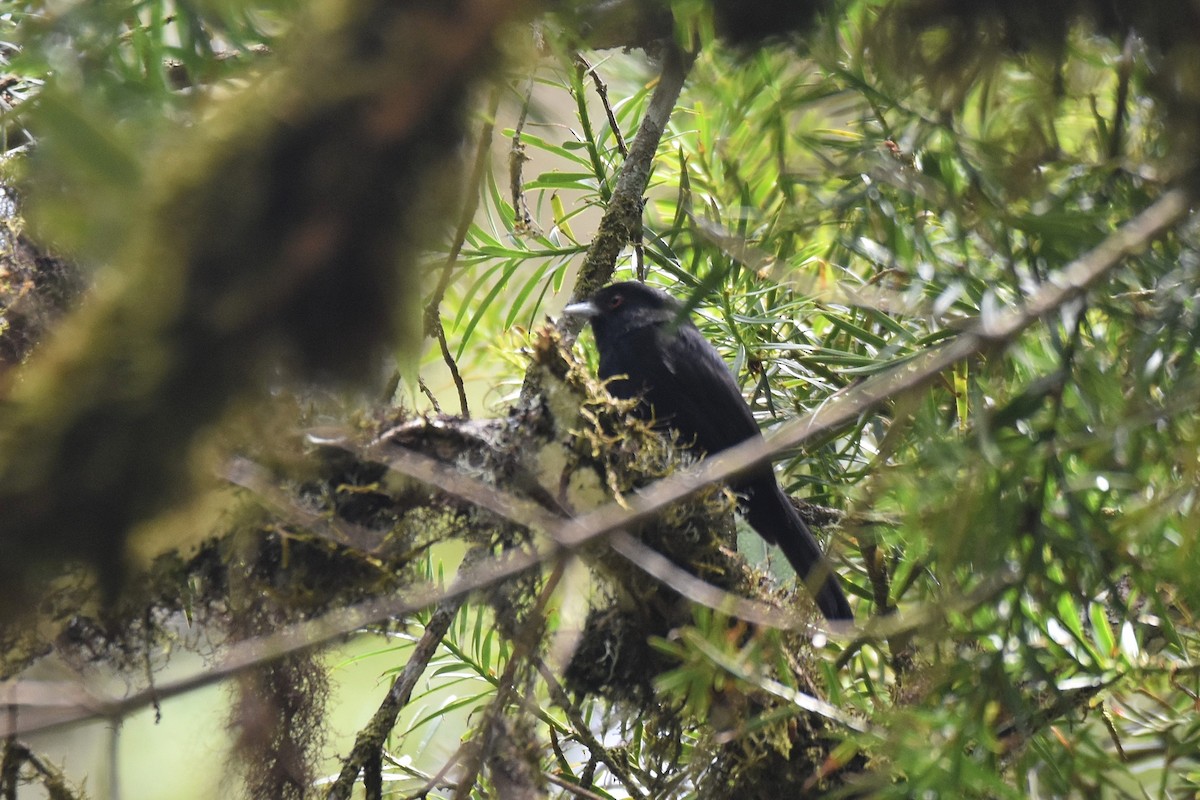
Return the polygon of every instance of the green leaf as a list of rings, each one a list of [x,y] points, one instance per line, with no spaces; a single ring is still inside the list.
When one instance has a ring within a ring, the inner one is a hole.
[[[1107,658],[1111,658],[1117,654],[1116,641],[1113,631],[1108,620],[1106,608],[1099,603],[1089,603],[1089,617],[1091,622],[1094,640],[1100,653],[1104,654]]]

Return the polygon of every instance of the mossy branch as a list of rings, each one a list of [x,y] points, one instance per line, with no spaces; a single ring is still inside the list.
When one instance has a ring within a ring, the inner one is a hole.
[[[407,705],[417,682],[429,664],[465,600],[465,595],[446,599],[435,609],[420,639],[414,647],[408,661],[370,721],[359,733],[338,777],[331,786],[326,795],[327,800],[348,800],[360,773],[372,763],[378,761],[384,743],[394,727],[400,711]]]
[[[673,43],[664,45],[661,74],[636,134],[631,142],[611,199],[603,215],[597,232],[587,252],[572,294],[573,301],[586,298],[611,280],[620,251],[633,239],[640,227],[643,210],[643,198],[653,167],[653,159],[693,61],[693,54],[686,53]],[[569,317],[558,324],[566,343],[573,342],[585,320]]]
[[[184,479],[192,437],[239,398],[260,388],[264,364],[288,361],[309,375],[364,377],[385,348],[417,340],[415,253],[438,218],[470,83],[496,61],[493,37],[524,6],[518,1],[469,0],[449,10],[422,4],[325,0],[279,51],[282,67],[219,108],[157,163],[128,164],[132,226],[109,276],[27,366],[8,394],[0,426],[0,532],[9,549],[0,567],[0,618],[28,605],[29,575],[68,556],[95,564],[112,595],[120,581],[126,533],[133,524],[163,509]],[[65,90],[47,90],[40,102],[44,111],[69,112],[72,100]]]

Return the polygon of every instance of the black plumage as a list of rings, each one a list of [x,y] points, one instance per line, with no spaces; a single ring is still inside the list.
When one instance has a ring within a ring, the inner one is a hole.
[[[761,434],[755,419],[729,369],[717,351],[681,312],[681,304],[665,293],[633,281],[606,286],[587,301],[569,306],[565,312],[589,317],[599,353],[599,374],[615,397],[643,399],[637,412],[657,425],[677,431],[679,442],[702,454],[714,454]],[[813,535],[779,485],[769,465],[736,480],[731,486],[743,498],[740,504],[749,524],[766,540],[779,546],[794,568],[813,591],[818,607],[829,620],[848,620],[854,618],[835,575]]]

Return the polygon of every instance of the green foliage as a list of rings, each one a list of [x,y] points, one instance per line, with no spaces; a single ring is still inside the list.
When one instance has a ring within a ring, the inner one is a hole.
[[[18,38],[6,68],[25,90],[9,125],[20,124],[36,132],[41,160],[35,181],[39,201],[45,204],[57,193],[64,207],[51,206],[46,224],[59,246],[96,260],[110,258],[132,223],[128,211],[144,202],[145,170],[182,142],[182,128],[196,124],[210,100],[237,79],[252,75],[264,52],[287,27],[288,15],[301,7],[295,0],[264,0],[258,3],[143,0],[103,0],[89,3],[50,4],[9,2],[0,4],[0,13],[14,24]]]
[[[548,741],[542,766],[600,796],[622,796],[622,783],[658,788],[660,797],[703,796],[701,778],[721,746],[742,746],[754,757],[808,745],[829,758],[811,785],[845,783],[877,797],[1180,797],[1200,790],[1196,613],[1200,608],[1198,370],[1200,259],[1195,225],[1189,223],[1127,262],[1085,300],[1057,309],[1005,350],[986,353],[787,456],[779,470],[790,491],[846,514],[832,546],[862,622],[882,621],[859,639],[824,641],[802,671],[787,659],[775,631],[746,633],[705,612],[659,647],[679,664],[657,680],[661,708],[615,707],[586,697],[564,711],[551,683],[532,677],[518,705]],[[726,356],[763,426],[809,413],[866,377],[904,364],[1023,300],[1150,203],[1195,160],[1169,118],[1187,93],[1152,93],[1175,68],[1185,89],[1196,77],[1177,55],[1159,62],[1151,41],[1132,51],[1085,22],[1073,23],[1054,53],[1008,44],[958,54],[952,27],[902,28],[893,12],[909,3],[845,2],[802,45],[733,53],[722,49],[708,3],[674,3],[681,41],[704,43],[657,154],[641,238],[621,256],[620,278],[639,274],[687,299],[701,328]],[[422,254],[429,292],[447,274],[433,314],[445,328],[447,352],[469,384],[487,387],[494,405],[515,390],[526,362],[514,355],[546,312],[559,306],[623,162],[621,148],[642,119],[654,80],[641,55],[589,55],[590,72],[551,33],[547,55],[498,82],[500,113],[481,112],[476,127],[520,144],[519,197],[508,186],[510,170],[485,146],[462,237]],[[68,4],[63,11],[0,3],[20,27],[23,49],[8,63],[26,102],[9,116],[9,137],[26,128],[46,137],[40,180],[88,189],[85,214],[44,216],[56,239],[103,262],[140,206],[147,158],[172,147],[174,133],[203,121],[211,94],[255,73],[256,53],[294,25],[295,0],[189,3],[142,1]],[[412,759],[396,777],[407,791],[433,779],[439,764],[418,760],[440,725],[457,720],[456,736],[473,734],[514,651],[481,604],[463,608],[393,745]],[[861,725],[804,711],[794,700],[812,690]],[[448,359],[432,347],[420,366],[427,373]],[[765,694],[784,704],[742,706]],[[817,718],[805,737],[788,726]],[[53,72],[57,86],[39,93],[40,82]]]
[[[851,513],[837,547],[861,598],[874,594],[858,546],[876,546],[884,561],[889,608],[931,611],[939,623],[920,627],[905,645],[912,661],[899,669],[888,653],[902,642],[866,641],[840,653],[829,696],[880,726],[851,740],[877,769],[874,791],[882,795],[1001,796],[1113,793],[1170,796],[1195,782],[1194,726],[1177,715],[1196,694],[1194,610],[1197,602],[1194,420],[1197,257],[1193,232],[1184,230],[1131,261],[1087,301],[1061,309],[1011,347],[957,368],[921,395],[904,397],[795,455],[783,467],[793,490]],[[649,195],[643,254],[651,280],[692,299],[702,329],[727,356],[765,425],[816,409],[833,393],[939,345],[962,324],[1015,304],[1153,200],[1178,160],[1144,85],[1146,64],[1132,66],[1133,97],[1119,109],[1121,44],[1074,28],[1060,60],[996,52],[953,85],[905,70],[895,49],[878,47],[885,32],[873,4],[861,3],[815,35],[806,54],[771,49],[736,58],[713,48],[700,55],[660,150]],[[524,143],[545,153],[554,167],[526,179],[535,226],[562,235],[547,193],[577,191],[576,210],[605,203],[617,157],[611,134],[569,66],[538,68],[546,86],[570,97],[576,113],[562,143],[523,134]],[[545,259],[568,256],[508,224],[491,237],[521,243],[505,250],[464,249],[464,264],[492,293],[471,290],[471,325],[451,328],[464,353],[518,317],[497,298],[516,296],[522,314],[537,308],[551,286]],[[697,720],[706,718],[717,674],[680,650],[682,665],[663,682]],[[646,98],[639,72],[615,58],[599,65],[619,120]],[[489,223],[513,220],[511,206],[492,183],[484,197]],[[857,607],[863,620],[878,611],[866,598]],[[635,270],[631,249],[621,277]]]

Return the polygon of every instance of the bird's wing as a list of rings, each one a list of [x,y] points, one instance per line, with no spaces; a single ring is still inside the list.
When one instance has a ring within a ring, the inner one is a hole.
[[[759,434],[758,426],[729,368],[719,354],[695,327],[685,323],[673,332],[661,331],[664,368],[674,377],[671,381],[655,380],[648,399],[665,423],[679,431],[683,444],[692,438],[699,448],[710,454],[726,449]]]

